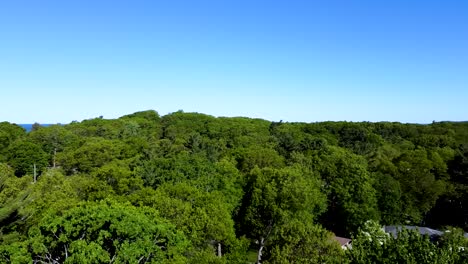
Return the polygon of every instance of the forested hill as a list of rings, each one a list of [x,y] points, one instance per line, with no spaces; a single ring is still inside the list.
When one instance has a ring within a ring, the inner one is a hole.
[[[31,263],[35,261],[47,263],[141,263],[249,263],[260,258],[262,263],[361,263],[355,255],[360,246],[345,253],[333,239],[333,235],[357,238],[367,223],[416,225],[444,229],[450,226],[468,231],[468,122],[443,122],[424,125],[383,122],[376,123],[360,122],[287,123],[245,118],[216,118],[205,114],[177,112],[162,116],[154,111],[143,111],[110,120],[98,118],[63,125],[37,126],[29,133],[19,126],[5,122],[0,124],[0,262]],[[420,263],[438,263],[429,259]],[[421,250],[409,246],[409,250]]]

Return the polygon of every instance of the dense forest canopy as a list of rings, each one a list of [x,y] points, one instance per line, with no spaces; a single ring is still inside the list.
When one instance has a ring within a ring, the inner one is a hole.
[[[143,111],[110,120],[101,117],[63,125],[35,126],[30,133],[17,125],[6,122],[0,123],[0,262],[27,263],[332,263],[467,263],[467,243],[462,234],[468,231],[468,122],[436,122],[426,125],[385,122],[337,122],[303,123],[273,122],[259,119],[214,117],[205,114],[177,112],[162,116],[154,111]],[[416,225],[451,231],[436,243],[409,231],[393,239],[380,230],[380,225]],[[342,250],[333,235],[353,238],[353,250]]]

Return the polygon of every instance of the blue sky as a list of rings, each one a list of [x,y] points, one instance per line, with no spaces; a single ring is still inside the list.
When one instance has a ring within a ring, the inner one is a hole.
[[[32,1],[16,0],[0,2],[0,120],[21,123],[62,123],[96,117],[114,118],[140,110],[155,109],[162,115],[179,110],[205,113],[217,116],[247,116],[275,120],[312,122],[330,120],[367,121],[394,121],[424,123],[443,120],[468,120],[468,1],[395,0],[391,1],[270,1],[219,0],[180,1],[106,1]]]

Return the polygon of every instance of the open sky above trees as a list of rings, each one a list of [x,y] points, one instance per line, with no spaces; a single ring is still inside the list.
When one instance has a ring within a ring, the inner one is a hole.
[[[92,117],[114,118],[143,109],[157,109],[162,114],[183,110],[189,112],[200,112],[218,116],[237,116],[260,117],[268,120],[303,121],[345,120],[352,121],[393,121],[423,123],[445,120],[465,120],[468,115],[468,48],[468,2],[456,0],[438,1],[417,0],[413,1],[248,1],[244,0],[228,1],[109,1],[32,1],[5,1],[0,4],[0,87],[1,93],[0,120],[18,123],[67,123]]]

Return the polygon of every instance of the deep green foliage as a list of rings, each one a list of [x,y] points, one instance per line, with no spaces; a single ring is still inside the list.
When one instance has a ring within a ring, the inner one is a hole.
[[[45,170],[49,163],[48,162],[47,154],[42,150],[40,146],[34,143],[27,141],[16,141],[9,146],[8,151],[8,162],[15,170],[15,174],[18,176],[23,176],[27,174],[32,175],[34,174],[34,167],[36,167],[36,173],[39,173]]]
[[[29,134],[19,126],[5,122],[0,123],[0,262],[25,263],[37,262],[64,263],[254,263],[466,263],[467,257],[462,248],[468,248],[462,230],[468,231],[468,123],[443,122],[426,125],[393,123],[345,122],[301,123],[274,122],[240,117],[228,118],[180,111],[162,116],[151,110],[127,115],[115,120],[96,118],[68,124],[43,127],[36,125]],[[423,225],[446,230],[446,226],[457,227],[437,241],[431,241],[417,234],[405,231],[395,238],[383,233],[376,221],[390,225],[406,224]],[[352,250],[343,251],[333,238],[334,234],[354,238]]]
[[[26,130],[21,127],[15,124],[11,124],[7,122],[1,122],[0,125],[0,162],[5,161],[7,157],[6,156],[8,153],[8,149],[11,144],[18,139],[23,137],[26,136]]]

